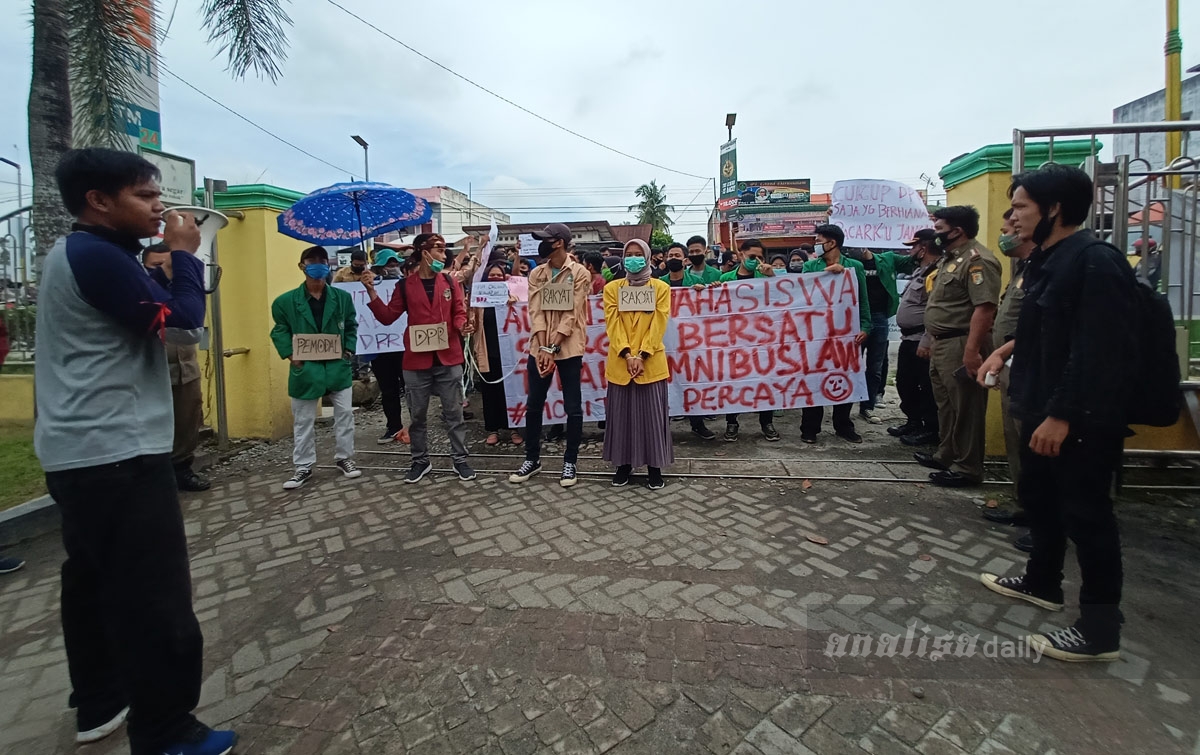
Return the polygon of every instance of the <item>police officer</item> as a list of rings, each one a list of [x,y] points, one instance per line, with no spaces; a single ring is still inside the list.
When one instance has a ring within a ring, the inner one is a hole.
[[[925,311],[925,327],[933,340],[930,356],[930,378],[938,410],[940,439],[937,451],[932,454],[919,452],[913,455],[919,464],[937,470],[929,475],[932,483],[946,487],[965,487],[982,483],[987,392],[974,381],[984,358],[991,354],[991,333],[1000,291],[1001,267],[994,254],[975,240],[979,225],[979,212],[972,206],[949,206],[933,212],[937,244],[944,252],[938,265]]]

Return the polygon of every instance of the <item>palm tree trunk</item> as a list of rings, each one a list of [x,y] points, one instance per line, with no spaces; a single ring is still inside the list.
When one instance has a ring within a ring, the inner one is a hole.
[[[69,71],[69,22],[64,0],[33,0],[33,32],[32,76],[28,108],[29,146],[33,185],[32,221],[35,245],[35,272],[40,276],[45,256],[58,238],[68,232],[72,219],[63,206],[54,175],[58,162],[72,146],[72,114]]]

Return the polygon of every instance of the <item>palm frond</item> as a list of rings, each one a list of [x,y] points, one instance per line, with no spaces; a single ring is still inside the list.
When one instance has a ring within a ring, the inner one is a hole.
[[[153,12],[150,2],[144,5],[136,0],[68,0],[67,11],[70,33],[70,69],[75,146],[121,145],[125,137],[125,108],[145,94],[145,88],[136,71],[137,66],[158,66],[150,52],[135,43],[131,31],[137,27],[137,12]]]
[[[235,77],[243,77],[250,70],[273,81],[277,80],[281,73],[279,65],[286,59],[287,39],[286,27],[291,25],[292,21],[283,8],[282,0],[205,0],[203,7],[203,25],[209,32],[209,42],[219,46],[219,51],[228,56],[228,68]]]

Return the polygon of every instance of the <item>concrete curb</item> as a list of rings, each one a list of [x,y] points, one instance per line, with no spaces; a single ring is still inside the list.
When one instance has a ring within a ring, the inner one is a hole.
[[[48,495],[44,495],[0,512],[0,546],[8,547],[20,542],[38,537],[59,530],[61,526],[60,514],[54,500]]]

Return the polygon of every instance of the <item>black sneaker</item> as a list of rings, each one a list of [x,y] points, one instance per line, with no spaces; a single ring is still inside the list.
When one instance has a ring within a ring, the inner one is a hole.
[[[772,424],[762,427],[762,432],[765,439],[770,442],[775,442],[781,440],[781,437]]]
[[[522,464],[517,471],[509,476],[510,483],[523,483],[541,471],[542,467],[539,461],[531,461],[527,459]]]
[[[295,470],[294,475],[282,485],[285,490],[292,490],[300,488],[306,483],[313,473],[311,468],[304,467],[300,467]]]
[[[1032,534],[1028,532],[1013,540],[1013,547],[1025,553],[1032,553],[1034,546]]]
[[[618,467],[612,479],[612,487],[624,487],[629,483],[632,471],[632,467],[629,465],[623,465]]]
[[[981,583],[990,590],[999,594],[1018,599],[1024,600],[1047,610],[1058,611],[1063,609],[1063,597],[1061,589],[1053,596],[1043,597],[1033,594],[1025,585],[1023,576],[1015,577],[1001,577],[988,573],[981,573],[980,578]]]
[[[716,438],[716,434],[704,425],[702,424],[692,428],[692,433],[703,440],[710,441]]]
[[[940,440],[939,433],[931,431],[921,431],[900,437],[901,444],[911,447],[918,447],[938,444]]]
[[[377,444],[384,445],[395,442],[395,437],[398,431],[390,427],[385,429],[382,435],[377,440]]]
[[[102,714],[97,718],[93,719],[85,718],[83,714],[77,712],[77,733],[75,738],[76,744],[85,744],[99,741],[115,732],[125,721],[129,712],[129,707],[125,706],[116,713],[109,712]]]
[[[191,492],[203,492],[208,490],[212,487],[210,481],[194,472],[191,468],[177,472],[177,486],[180,491]]]
[[[423,462],[414,462],[404,479],[404,483],[417,483],[432,470],[432,464],[427,461]]]
[[[26,563],[24,560],[14,557],[6,557],[0,556],[0,574],[4,574],[16,572],[24,567]]]
[[[577,482],[577,468],[575,463],[564,463],[560,481],[561,487],[573,487]]]
[[[739,437],[739,424],[727,424],[726,430],[723,437],[724,441],[729,442],[736,442]]]
[[[647,488],[651,490],[659,490],[665,487],[665,482],[662,476],[661,470],[658,468],[649,467],[648,470]]]
[[[357,467],[355,463],[352,459],[342,459],[334,462],[346,479],[354,479],[359,477],[363,474]]]
[[[1049,657],[1068,662],[1110,662],[1119,660],[1119,641],[1111,644],[1101,644],[1088,639],[1077,627],[1070,627],[1043,634],[1036,634],[1029,637],[1030,647]]]
[[[465,481],[475,480],[477,476],[476,471],[465,462],[455,462],[453,465],[454,469],[460,480]]]
[[[861,436],[854,429],[837,432],[837,436],[853,444],[860,444],[864,441]]]

